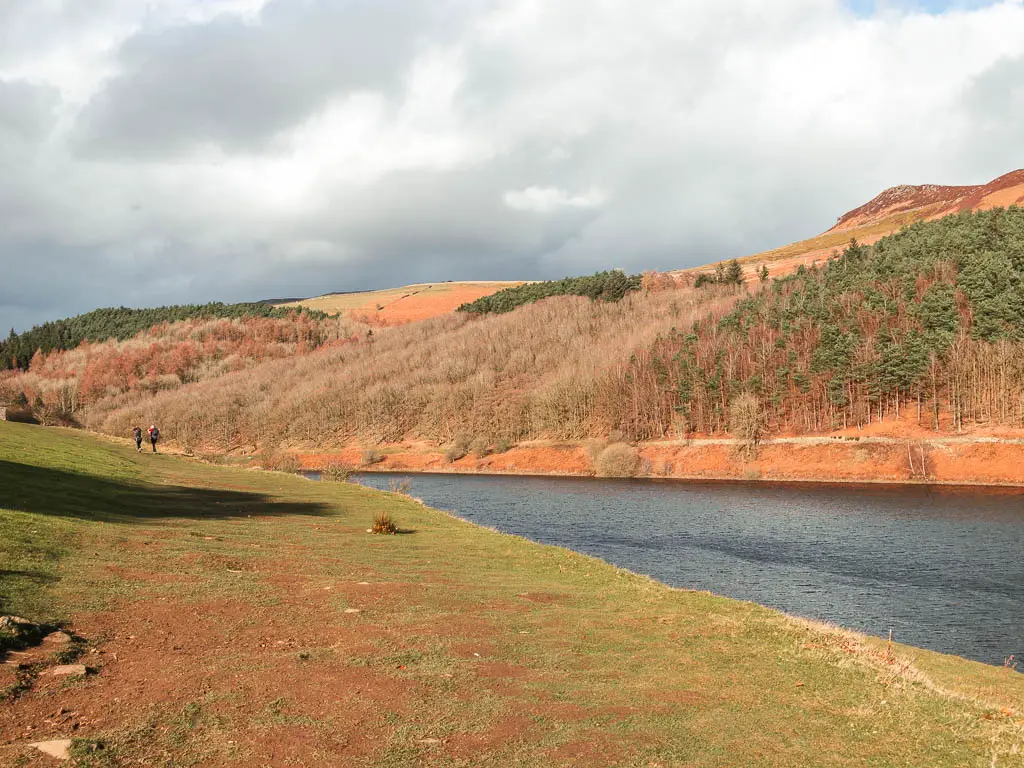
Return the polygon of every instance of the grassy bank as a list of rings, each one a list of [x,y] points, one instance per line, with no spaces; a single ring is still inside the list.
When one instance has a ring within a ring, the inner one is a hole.
[[[369,765],[1024,766],[1024,682],[1019,674],[901,646],[887,654],[884,643],[800,622],[752,604],[672,589],[584,556],[480,529],[406,499],[346,484],[316,483],[281,474],[216,467],[148,453],[84,434],[0,423],[0,611],[65,626],[88,642],[84,659],[94,674],[65,683],[41,673],[0,705],[0,765],[36,765],[26,742],[75,736],[80,765]],[[379,511],[389,511],[407,534],[382,538],[365,533]]]

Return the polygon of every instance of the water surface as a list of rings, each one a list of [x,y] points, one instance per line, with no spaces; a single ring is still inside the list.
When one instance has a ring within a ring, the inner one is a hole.
[[[566,478],[381,473],[359,475],[358,482],[386,490],[392,480],[408,480],[414,494],[430,506],[449,510],[469,520],[538,541],[578,550],[678,587],[707,590],[883,637],[892,629],[897,641],[995,664],[1011,654],[1024,659],[1024,495],[1022,491],[911,486],[796,485],[753,483],[703,483],[641,480],[625,481]]]

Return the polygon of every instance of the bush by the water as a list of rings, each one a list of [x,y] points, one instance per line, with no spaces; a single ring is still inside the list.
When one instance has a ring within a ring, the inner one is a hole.
[[[351,466],[340,462],[328,462],[321,470],[320,475],[322,480],[333,482],[348,482],[353,474],[354,470]]]
[[[601,477],[635,477],[639,463],[639,457],[637,449],[625,443],[613,443],[603,450],[596,458],[595,467],[596,474]]]
[[[294,474],[299,472],[301,468],[301,464],[298,458],[295,454],[284,452],[272,451],[261,456],[261,465],[264,470],[275,471],[290,473]]]
[[[375,449],[367,449],[362,451],[361,460],[363,466],[371,466],[382,462],[385,458],[384,454]]]
[[[458,435],[445,451],[445,458],[449,463],[454,462],[466,456],[469,452],[473,441],[471,437],[467,435]]]
[[[457,311],[482,314],[509,312],[520,306],[548,297],[564,295],[585,296],[595,300],[612,301],[619,301],[629,292],[637,290],[641,287],[642,275],[627,276],[624,272],[617,270],[598,272],[594,275],[531,283],[505,289],[460,306]]]

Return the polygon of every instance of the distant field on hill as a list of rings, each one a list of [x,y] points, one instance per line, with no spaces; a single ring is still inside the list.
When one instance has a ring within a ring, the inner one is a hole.
[[[391,289],[352,293],[335,293],[278,305],[284,307],[301,307],[318,310],[331,314],[346,314],[355,319],[378,325],[396,325],[426,319],[453,312],[457,307],[504,289],[521,285],[522,282],[467,281],[421,284],[417,284]]]

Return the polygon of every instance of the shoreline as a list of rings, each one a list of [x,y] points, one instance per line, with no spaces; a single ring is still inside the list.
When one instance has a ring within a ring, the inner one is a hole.
[[[736,440],[724,439],[694,440],[687,442],[653,442],[636,444],[638,468],[629,478],[689,482],[702,481],[934,486],[959,487],[1024,488],[1024,438],[958,437],[909,440],[868,436],[860,438],[838,437],[783,438],[761,443],[756,458],[747,462],[735,453]],[[317,472],[330,463],[342,463],[359,472],[379,472],[589,478],[598,477],[582,443],[538,442],[520,444],[504,452],[447,461],[442,448],[414,443],[378,446],[379,460],[368,465],[363,459],[364,447],[351,445],[334,451],[295,450],[302,471]]]

